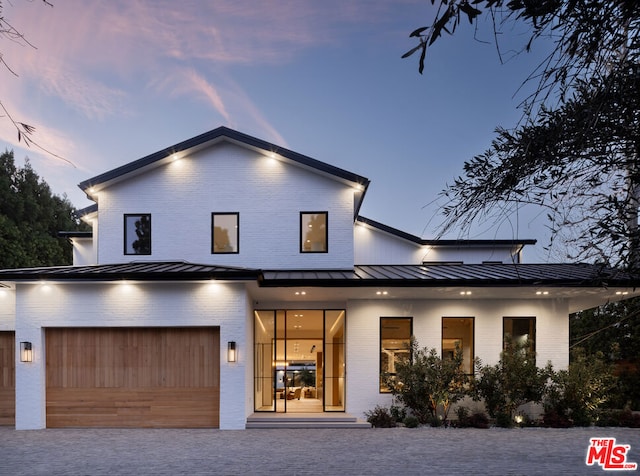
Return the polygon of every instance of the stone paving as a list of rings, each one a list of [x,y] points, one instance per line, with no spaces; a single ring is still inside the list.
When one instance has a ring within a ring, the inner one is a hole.
[[[627,461],[640,463],[640,430],[623,428],[527,429],[445,429],[441,428],[351,429],[295,429],[222,431],[218,430],[104,429],[63,429],[17,431],[9,427],[0,427],[0,475],[111,475],[372,475],[383,474],[412,475],[577,475],[608,474],[599,466],[586,466],[585,461],[590,437],[615,437],[617,443],[630,445]],[[617,471],[616,474],[639,474],[640,471]]]

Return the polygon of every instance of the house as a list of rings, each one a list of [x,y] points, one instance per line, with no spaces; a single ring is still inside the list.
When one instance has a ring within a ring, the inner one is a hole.
[[[522,249],[535,240],[425,240],[359,215],[369,179],[223,126],[82,182],[79,186],[95,204],[82,211],[83,219],[93,227],[91,233],[66,233],[74,246],[74,266],[0,270],[0,422],[23,430],[50,427],[205,427],[243,430],[261,415],[352,416],[357,419],[377,404],[389,404],[391,399],[379,376],[404,355],[411,334],[424,346],[449,354],[459,345],[470,373],[474,357],[495,364],[507,336],[529,340],[541,362],[561,368],[568,366],[569,313],[638,294],[630,276],[589,264],[522,264]]]

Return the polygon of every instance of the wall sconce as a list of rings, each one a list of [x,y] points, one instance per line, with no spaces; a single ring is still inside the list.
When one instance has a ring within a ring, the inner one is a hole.
[[[228,342],[227,353],[227,361],[230,362],[236,362],[237,358],[236,346],[236,342],[234,341],[230,341]]]
[[[30,342],[20,342],[20,361],[23,362],[33,362],[33,356],[32,343]]]

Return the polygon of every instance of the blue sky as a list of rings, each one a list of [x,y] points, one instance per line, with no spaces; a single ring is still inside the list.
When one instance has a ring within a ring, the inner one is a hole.
[[[462,172],[463,162],[488,147],[496,126],[512,127],[521,116],[516,107],[524,96],[517,89],[540,60],[543,51],[514,56],[512,51],[521,48],[527,38],[508,30],[500,37],[501,47],[509,61],[500,64],[488,19],[481,21],[479,31],[463,22],[454,36],[441,38],[429,52],[424,76],[417,72],[417,58],[401,59],[402,54],[416,44],[408,35],[413,29],[430,23],[434,10],[429,0],[314,0],[145,1],[53,0],[53,9],[37,1],[17,0],[3,3],[3,16],[23,33],[35,48],[2,39],[0,45],[5,60],[20,77],[1,69],[0,99],[16,119],[36,126],[36,142],[71,161],[75,167],[17,142],[17,135],[6,120],[0,120],[0,149],[13,149],[19,164],[28,156],[36,172],[47,181],[57,195],[66,194],[77,208],[91,204],[76,186],[81,181],[221,125],[235,129],[364,176],[372,181],[361,212],[364,216],[425,238],[434,238],[439,223],[437,193]],[[537,238],[538,250],[528,260],[546,260],[544,222],[529,211],[498,227],[480,226],[467,235],[451,234],[447,238]]]

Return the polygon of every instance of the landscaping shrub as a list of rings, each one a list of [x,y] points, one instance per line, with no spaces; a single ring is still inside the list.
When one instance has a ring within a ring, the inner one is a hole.
[[[549,380],[543,400],[544,408],[543,423],[547,426],[561,427],[576,426],[590,426],[595,419],[599,408],[609,400],[616,384],[612,365],[606,362],[602,354],[598,353],[587,358],[582,349],[573,349],[571,357],[571,363],[567,370],[555,371],[551,370],[549,374]]]
[[[496,420],[496,425],[503,427],[512,427],[514,423],[514,414],[518,407],[529,402],[539,403],[543,397],[546,382],[551,369],[549,364],[544,370],[537,367],[535,361],[535,354],[529,348],[527,343],[516,343],[512,341],[508,343],[497,365],[489,366],[483,366],[479,358],[476,363],[476,377],[473,384],[473,400],[484,400],[485,406],[490,416]]]
[[[417,418],[415,416],[409,415],[404,418],[403,423],[405,427],[410,428],[415,428],[419,426],[419,422]]]
[[[467,393],[466,385],[468,378],[462,367],[463,357],[461,349],[457,348],[452,359],[444,359],[440,357],[435,349],[419,348],[417,341],[412,338],[410,349],[412,358],[405,361],[396,362],[396,375],[384,375],[385,382],[396,399],[411,411],[412,415],[416,417],[420,423],[446,424],[448,415],[451,405],[464,397]]]
[[[392,428],[397,426],[396,421],[392,416],[389,410],[385,407],[377,405],[373,410],[365,412],[366,420],[375,428]]]
[[[640,414],[634,413],[629,409],[619,410],[612,410],[609,409],[605,410],[601,410],[598,415],[595,424],[600,427],[621,427],[640,428]]]
[[[459,428],[480,428],[484,429],[489,428],[489,420],[486,414],[482,412],[475,412],[471,415],[468,408],[463,406],[461,406],[456,409],[457,420],[454,425]]]

